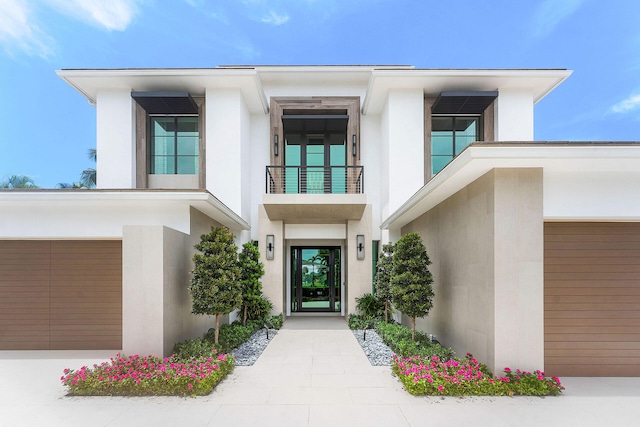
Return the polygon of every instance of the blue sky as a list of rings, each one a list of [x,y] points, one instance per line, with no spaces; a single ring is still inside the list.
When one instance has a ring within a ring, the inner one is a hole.
[[[95,147],[95,111],[82,96],[55,75],[55,69],[71,68],[166,67],[211,67],[228,64],[406,64],[424,68],[567,68],[575,71],[570,78],[535,107],[535,139],[540,140],[640,140],[640,0],[483,0],[27,0],[1,0],[0,19],[0,180],[14,174],[30,174],[39,186],[51,188],[58,183],[78,181],[81,170],[93,166],[87,155],[88,148]]]

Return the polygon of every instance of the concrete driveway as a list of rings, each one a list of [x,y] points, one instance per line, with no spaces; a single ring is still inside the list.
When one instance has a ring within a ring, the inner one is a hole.
[[[162,397],[67,397],[59,379],[65,367],[74,368],[101,362],[113,356],[113,352],[69,351],[0,351],[0,426],[218,426],[223,425],[246,426],[466,426],[640,426],[640,378],[561,378],[567,390],[562,396],[545,398],[523,397],[450,398],[414,397],[405,392],[387,367],[371,367],[349,329],[329,320],[323,328],[309,319],[291,323],[278,333],[254,366],[238,368],[209,396],[194,398]]]

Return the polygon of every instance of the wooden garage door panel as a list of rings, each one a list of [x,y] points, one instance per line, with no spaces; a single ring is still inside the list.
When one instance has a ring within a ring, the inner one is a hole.
[[[52,243],[51,258],[52,262],[51,283],[52,290],[51,307],[51,348],[64,348],[68,343],[73,348],[83,348],[120,349],[122,324],[121,316],[122,298],[122,246],[120,241],[57,241]],[[75,325],[67,323],[70,318],[75,320]],[[70,282],[75,285],[73,290],[69,290]],[[112,286],[100,286],[105,282]],[[114,315],[117,317],[114,324]]]
[[[601,318],[581,317],[583,318],[574,318],[570,319],[566,318],[547,318],[545,322],[545,332],[551,327],[582,327],[587,326],[591,327],[600,326],[618,326],[622,325],[627,326],[635,326],[640,327],[640,317],[632,318],[622,318],[618,317],[614,318],[611,317]]]
[[[0,349],[27,349],[31,348],[42,349],[48,348],[49,342],[48,330],[49,300],[50,285],[49,281],[50,269],[50,243],[45,241],[0,241]]]
[[[122,245],[120,241],[0,241],[0,349],[121,349],[122,336]]]
[[[545,223],[545,370],[549,375],[566,376],[640,376],[640,223]]]

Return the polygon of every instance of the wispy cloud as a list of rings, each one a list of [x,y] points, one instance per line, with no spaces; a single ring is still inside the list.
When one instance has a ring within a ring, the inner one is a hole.
[[[284,24],[289,20],[289,16],[285,14],[279,14],[275,11],[271,10],[268,15],[261,18],[261,22],[276,26],[279,26]]]
[[[3,0],[0,9],[0,47],[12,57],[19,52],[32,56],[38,56],[44,59],[48,59],[55,55],[58,49],[56,41],[46,30],[42,24],[43,20],[39,16],[54,12],[59,13],[88,24],[111,31],[124,31],[130,24],[138,12],[138,5],[142,0],[45,0],[41,2],[25,0]],[[49,10],[44,10],[43,5],[49,6]]]
[[[138,12],[138,5],[141,0],[45,0],[60,12],[64,14],[91,25],[103,28],[110,31],[124,31],[129,25]]]
[[[533,37],[540,38],[552,33],[559,24],[578,10],[585,0],[544,0],[538,7],[534,14],[532,23],[533,27]]]
[[[640,94],[638,95],[631,96],[612,106],[610,110],[614,113],[627,113],[634,110],[640,109]]]
[[[56,42],[42,30],[36,22],[33,11],[27,4],[26,0],[4,0],[0,12],[0,45],[9,55],[14,55],[16,51],[21,51],[30,56],[37,56],[46,59],[54,55],[56,48]]]

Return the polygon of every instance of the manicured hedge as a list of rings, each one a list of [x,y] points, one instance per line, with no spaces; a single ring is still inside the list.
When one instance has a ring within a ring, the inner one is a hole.
[[[210,356],[184,361],[173,356],[164,359],[151,356],[143,357],[136,355],[127,357],[119,354],[108,362],[89,368],[85,366],[76,371],[69,369],[65,369],[61,381],[68,388],[69,394],[85,396],[140,396],[163,395],[194,396],[209,394],[234,368],[234,359],[229,355],[212,352]]]
[[[392,371],[400,380],[408,392],[414,395],[431,395],[464,396],[474,395],[503,396],[525,395],[532,396],[559,395],[564,389],[557,377],[547,378],[542,371],[528,372],[518,370],[514,372],[509,368],[504,368],[505,376],[495,377],[488,371],[487,367],[468,354],[465,359],[452,359],[445,361],[441,360],[437,357],[428,358],[416,357],[400,358],[395,356],[392,363]]]

